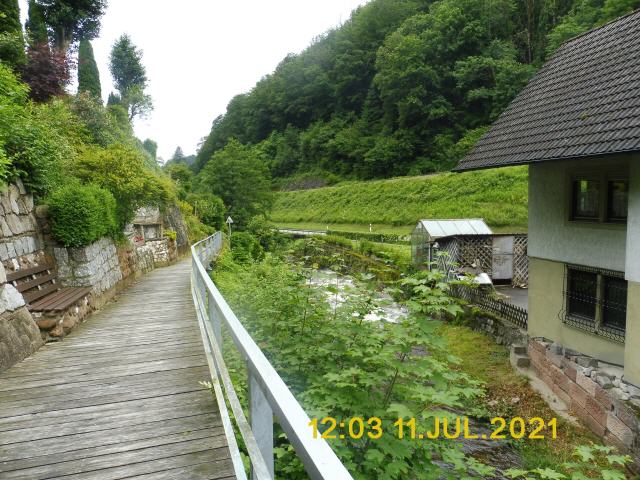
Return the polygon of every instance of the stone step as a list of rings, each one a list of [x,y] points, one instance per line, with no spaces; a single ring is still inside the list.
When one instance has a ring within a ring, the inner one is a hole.
[[[528,368],[530,365],[530,358],[525,354],[518,354],[514,352],[511,352],[510,357],[510,361],[512,365],[517,368]]]
[[[511,347],[511,351],[516,354],[519,355],[527,355],[527,347],[522,345],[512,345]]]

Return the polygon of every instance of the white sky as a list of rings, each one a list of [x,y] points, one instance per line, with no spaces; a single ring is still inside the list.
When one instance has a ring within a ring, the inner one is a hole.
[[[101,36],[92,42],[100,73],[104,101],[113,88],[108,68],[108,58],[112,44],[123,33],[129,33],[134,43],[144,51],[144,62],[150,82],[148,91],[153,98],[155,109],[147,120],[137,120],[135,127],[136,134],[140,139],[151,138],[159,143],[158,155],[168,160],[179,144],[187,155],[195,153],[199,140],[208,134],[213,119],[224,112],[231,98],[252,88],[261,77],[272,72],[283,57],[290,52],[300,52],[317,36],[347,20],[351,11],[367,0],[183,0],[179,2],[164,0],[108,0],[108,9],[102,20]],[[20,0],[22,16],[26,16],[27,0]]]

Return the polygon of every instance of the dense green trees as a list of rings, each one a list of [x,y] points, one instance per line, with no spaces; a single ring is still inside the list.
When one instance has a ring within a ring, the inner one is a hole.
[[[25,63],[24,40],[20,21],[19,12],[18,0],[0,0],[0,61],[15,67],[19,67]]]
[[[46,24],[49,28],[54,45],[57,50],[66,52],[72,43],[85,39],[89,40],[94,38],[98,35],[100,27],[100,20],[106,8],[106,0],[36,0],[41,7]]]
[[[197,191],[211,193],[221,198],[228,209],[225,213],[232,216],[235,222],[242,226],[247,224],[252,217],[266,213],[270,207],[272,202],[268,169],[264,161],[256,151],[232,139],[223,150],[217,151],[199,175]]]
[[[343,176],[366,178],[422,173],[450,169],[480,130],[495,120],[535,71],[563,40],[640,7],[640,0],[437,0],[374,0],[356,10],[344,25],[321,36],[301,54],[286,56],[273,73],[261,79],[250,92],[234,97],[228,105],[226,114],[215,119],[210,133],[198,153],[195,169],[199,170],[232,139],[253,147],[268,165],[272,176],[285,177],[312,171],[323,177],[327,172]]]
[[[157,142],[151,139],[146,139],[143,143],[143,148],[147,151],[154,161],[158,160],[157,159],[157,152],[158,146]]]
[[[84,40],[80,40],[78,58],[78,92],[87,92],[96,98],[101,100],[101,86],[98,68],[95,60],[92,46],[89,40]]]
[[[28,7],[28,19],[25,26],[27,34],[29,45],[33,47],[39,45],[48,43],[48,35],[47,28],[41,6],[34,0],[29,0]]]
[[[130,119],[148,114],[152,109],[151,97],[145,93],[148,82],[145,67],[142,62],[143,52],[135,46],[129,36],[124,34],[114,43],[111,53],[109,67],[114,80],[115,86],[119,93],[119,99],[109,97],[109,101],[119,102],[127,111]]]

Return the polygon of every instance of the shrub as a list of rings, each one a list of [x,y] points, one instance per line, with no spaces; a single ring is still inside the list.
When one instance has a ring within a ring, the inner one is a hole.
[[[204,224],[215,228],[220,231],[223,228],[225,220],[225,206],[221,198],[211,193],[189,193],[186,197],[186,201],[193,206],[194,213],[200,220]]]
[[[242,264],[245,263],[249,263],[255,260],[261,260],[264,256],[264,251],[257,238],[248,232],[241,231],[239,232],[233,232],[231,236],[231,249],[234,261]]]
[[[116,220],[116,201],[111,193],[95,185],[82,185],[74,183],[62,187],[52,193],[48,200],[52,236],[65,247],[77,247],[87,245],[106,235],[114,236],[119,232]]]
[[[170,240],[170,241],[175,242],[177,237],[177,233],[176,231],[171,229],[168,229],[164,231],[164,236]]]
[[[58,104],[34,106],[27,101],[28,87],[19,81],[9,68],[0,63],[0,158],[4,159],[0,168],[0,180],[9,182],[19,176],[31,191],[38,196],[44,196],[60,184],[60,165],[68,158],[74,156],[66,130],[60,130],[60,123],[64,123],[66,129],[69,122],[63,121],[56,123],[53,117],[65,112],[59,112]]]
[[[145,157],[141,152],[132,146],[114,144],[104,149],[92,146],[85,149],[75,163],[73,174],[83,181],[93,183],[110,191],[117,201],[117,214],[118,224],[121,229],[133,218],[137,209],[143,206],[164,206],[175,198],[174,187],[169,178],[148,168],[145,164]]]
[[[277,251],[282,247],[287,244],[288,241],[286,237],[273,228],[263,216],[255,216],[247,223],[247,231],[253,235],[264,249],[268,251]]]
[[[30,47],[27,54],[27,62],[22,71],[22,77],[30,87],[30,97],[37,102],[45,102],[53,97],[65,95],[65,87],[69,84],[71,70],[73,65],[66,53],[50,49],[47,44],[41,44]]]
[[[202,223],[194,213],[194,207],[187,202],[178,200],[177,203],[185,222],[187,229],[190,244],[192,244],[203,239],[212,234],[216,231],[215,228],[209,226]]]

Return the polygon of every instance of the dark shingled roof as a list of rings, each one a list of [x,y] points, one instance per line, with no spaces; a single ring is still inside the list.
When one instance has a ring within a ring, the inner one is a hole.
[[[640,150],[640,9],[615,21],[566,42],[533,78],[465,158],[461,160],[455,170],[469,170]]]

